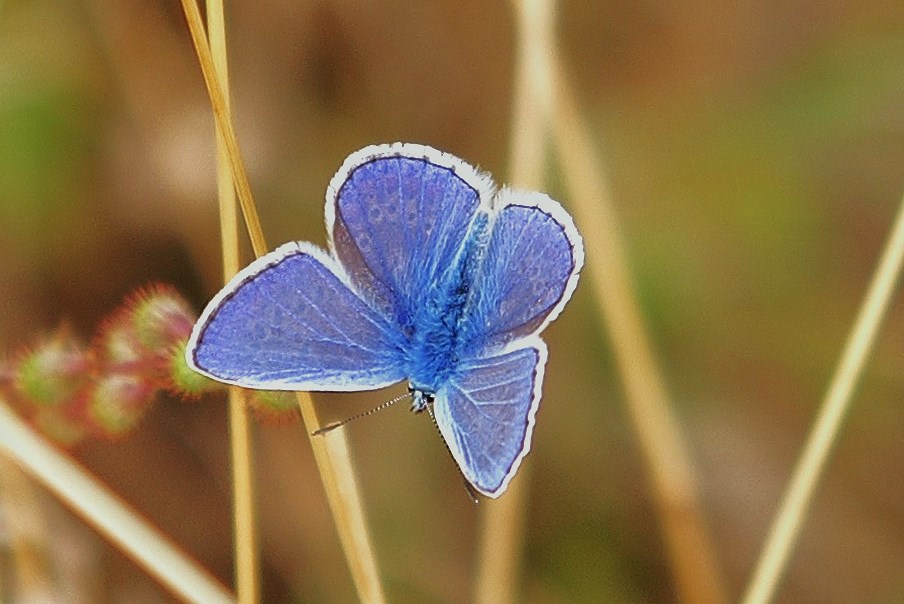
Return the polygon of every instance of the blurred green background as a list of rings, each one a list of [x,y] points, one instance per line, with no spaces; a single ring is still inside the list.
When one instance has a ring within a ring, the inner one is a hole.
[[[740,596],[850,326],[904,190],[904,4],[881,2],[649,2],[561,2],[557,19],[562,54],[606,165],[646,319],[698,469],[705,509],[732,597]],[[209,105],[178,2],[4,0],[0,9],[0,351],[12,352],[65,321],[87,339],[129,291],[152,280],[173,283],[200,309],[221,282]],[[232,83],[239,135],[269,243],[302,239],[324,244],[323,197],[328,180],[347,154],[370,143],[419,141],[454,153],[505,180],[510,126],[514,30],[510,4],[475,2],[335,2],[253,2],[228,6]],[[522,594],[528,602],[670,602],[675,597],[643,466],[588,282],[546,334],[551,353],[533,452]],[[894,303],[777,601],[781,602],[904,602],[904,304]],[[477,515],[430,423],[397,407],[349,427],[388,597],[393,602],[456,602],[471,593]],[[74,454],[222,579],[232,580],[225,401],[160,401],[134,434],[122,441],[85,443]],[[266,601],[349,602],[354,594],[300,424],[259,427],[259,492]],[[45,493],[41,510],[54,538],[45,552],[72,601],[167,601],[171,597]],[[317,397],[326,418],[341,418],[398,393]],[[569,205],[559,186],[548,191]]]

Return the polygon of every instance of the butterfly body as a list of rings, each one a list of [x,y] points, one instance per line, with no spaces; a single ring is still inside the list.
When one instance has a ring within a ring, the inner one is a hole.
[[[407,352],[408,366],[406,374],[413,390],[434,395],[445,384],[459,363],[459,359],[465,357],[473,346],[474,331],[472,323],[467,320],[469,305],[474,303],[471,293],[475,274],[479,267],[484,245],[484,235],[488,217],[484,214],[475,218],[475,223],[455,260],[442,275],[436,284],[425,291],[420,304],[414,309],[415,319],[411,325]]]
[[[583,244],[570,217],[556,202],[539,193],[496,191],[490,179],[456,157],[417,144],[371,146],[349,157],[328,187],[326,209],[329,252],[307,243],[286,244],[243,269],[208,305],[195,327],[185,356],[191,367],[215,379],[247,387],[269,389],[347,391],[375,389],[408,379],[415,412],[432,405],[437,426],[465,477],[478,491],[495,498],[503,492],[528,451],[539,401],[547,351],[539,333],[559,313],[575,288],[583,259]]]

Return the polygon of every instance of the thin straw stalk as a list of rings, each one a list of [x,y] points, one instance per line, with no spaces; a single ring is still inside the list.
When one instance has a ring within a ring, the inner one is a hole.
[[[547,146],[552,92],[550,88],[548,56],[543,53],[552,43],[555,2],[515,0],[513,4],[516,20],[515,76],[513,97],[509,167],[509,181],[513,186],[529,190],[542,189]],[[530,483],[530,463],[525,463],[503,497],[496,501],[485,501],[482,513],[478,549],[478,561],[474,600],[479,604],[506,604],[518,601],[519,575],[523,555],[525,516]]]
[[[727,600],[714,549],[700,504],[695,472],[684,438],[670,405],[662,375],[656,363],[629,274],[621,230],[602,169],[602,162],[579,111],[572,87],[566,77],[555,48],[549,48],[553,69],[552,86],[556,93],[553,135],[568,196],[583,231],[592,234],[585,241],[588,262],[585,271],[600,306],[602,321],[612,342],[618,371],[625,389],[625,400],[649,472],[652,490],[679,601],[718,604]]]
[[[12,594],[13,586],[20,601],[36,601],[47,597],[53,583],[54,571],[45,552],[53,543],[40,500],[36,492],[37,484],[10,458],[0,456],[0,520],[4,524],[7,558],[12,560],[0,568],[0,594]],[[3,572],[10,569],[11,580],[5,587]]]
[[[81,466],[46,442],[0,401],[0,448],[39,481],[105,538],[119,548],[149,574],[182,600],[202,604],[233,602],[232,594],[195,561],[182,552],[171,540],[136,513],[111,490],[91,475]]]
[[[235,585],[238,602],[242,604],[256,604],[260,597],[259,572],[259,557],[254,492],[253,435],[244,394],[242,388],[230,387],[228,391],[229,413],[229,435],[232,471]],[[226,283],[240,269],[239,220],[234,185],[234,179],[222,130],[216,127],[217,152],[216,157],[222,257],[224,279]],[[224,10],[222,0],[206,0],[207,19],[212,58],[223,93],[224,103],[228,109],[230,105]]]
[[[344,430],[339,428],[324,436],[311,438],[311,444],[333,517],[359,597],[364,602],[381,602],[385,600],[353,468]],[[256,257],[263,255],[267,249],[234,132],[230,110],[225,101],[221,86],[217,79],[199,11],[193,0],[182,0],[182,5],[210,97],[212,108],[218,129],[222,134],[235,180],[235,187]],[[298,393],[298,400],[306,430],[310,435],[321,427],[310,394]]]
[[[843,421],[852,403],[854,390],[861,376],[892,297],[904,260],[904,198],[902,200],[894,226],[841,356],[802,454],[795,469],[773,523],[744,598],[744,604],[764,604],[772,600],[803,526],[817,485],[823,473],[833,447],[838,438]]]

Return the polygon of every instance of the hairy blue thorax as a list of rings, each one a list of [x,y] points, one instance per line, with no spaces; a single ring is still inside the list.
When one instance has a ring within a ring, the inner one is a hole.
[[[422,297],[414,313],[416,320],[411,322],[418,327],[412,331],[409,342],[408,371],[411,387],[414,391],[430,394],[434,393],[446,383],[458,363],[460,353],[467,345],[462,329],[463,319],[475,277],[479,270],[486,244],[488,227],[488,215],[482,212],[477,215],[456,259]]]

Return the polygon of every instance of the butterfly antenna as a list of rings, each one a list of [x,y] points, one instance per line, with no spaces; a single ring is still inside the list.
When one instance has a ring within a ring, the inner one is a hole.
[[[426,407],[432,422],[437,431],[444,446],[449,455],[452,459],[455,466],[458,470],[463,482],[464,487],[467,493],[469,498],[473,503],[475,505],[479,504],[479,501],[477,493],[473,486],[467,479],[453,456],[448,444],[440,431],[433,412],[432,403]]]
[[[312,432],[312,435],[321,435],[333,430],[354,420],[369,416],[386,408],[402,400],[410,398],[412,394],[408,393],[385,402],[369,410],[357,414],[342,420],[330,423]]]

